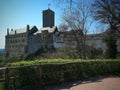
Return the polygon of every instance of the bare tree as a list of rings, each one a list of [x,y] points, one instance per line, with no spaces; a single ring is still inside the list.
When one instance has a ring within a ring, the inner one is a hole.
[[[68,28],[69,28],[67,24],[63,23],[61,23],[58,28],[58,30],[63,32],[68,30]]]
[[[65,6],[72,6],[73,2],[77,1],[75,0],[53,0],[58,6],[62,6],[60,5]]]
[[[94,5],[93,3],[94,11],[94,17],[97,21],[98,20],[103,23],[106,23],[113,27],[119,25],[120,23],[120,0],[95,0]]]
[[[96,20],[100,21],[102,23],[108,24],[110,29],[105,38],[106,44],[108,48],[107,49],[107,54],[108,58],[116,58],[117,49],[115,48],[117,48],[116,43],[115,31],[120,24],[120,0],[95,0],[93,5],[94,11],[94,15],[93,15],[95,19]]]
[[[90,17],[91,15],[91,4],[86,1],[76,0],[62,0],[64,1],[58,0],[62,2],[67,2],[67,4],[65,3],[66,4],[64,10],[63,9],[63,14],[62,18],[65,23],[72,31],[69,32],[73,35],[72,36],[70,35],[71,36],[71,40],[70,43],[73,39],[75,42],[75,44],[74,44],[76,47],[77,53],[79,57],[85,59],[86,57],[86,51],[85,46],[86,46],[85,42],[86,38],[86,35],[92,23],[92,21]]]

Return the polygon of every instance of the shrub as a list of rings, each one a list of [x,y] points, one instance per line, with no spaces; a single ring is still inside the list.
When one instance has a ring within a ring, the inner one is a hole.
[[[5,64],[5,60],[4,56],[1,56],[0,54],[0,67],[3,67]]]
[[[116,74],[120,74],[120,60],[78,60],[60,59],[55,59],[53,60],[40,60],[25,62],[27,61],[12,63],[10,63],[9,66],[21,66],[33,64],[39,64],[37,65],[25,66],[24,68],[18,67],[14,69],[16,70],[12,69],[10,72],[10,74],[12,77],[16,77],[16,76],[21,77],[13,81],[11,81],[11,86],[19,88],[29,85],[37,85],[41,84],[42,85],[58,83],[74,80],[79,79],[87,78],[93,76],[100,75],[104,75],[109,74],[107,75]],[[67,63],[62,63],[65,62]],[[53,63],[54,61],[54,65]],[[42,64],[43,63],[45,64]]]
[[[4,90],[4,84],[0,82],[0,90]]]

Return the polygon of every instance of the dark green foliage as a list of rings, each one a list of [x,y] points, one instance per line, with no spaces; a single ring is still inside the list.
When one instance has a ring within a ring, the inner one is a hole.
[[[7,58],[6,57],[6,62],[13,62],[22,60],[24,57],[23,55],[14,55],[14,56]]]
[[[55,84],[68,81],[81,79],[90,77],[100,75],[107,75],[105,74],[111,75],[116,74],[120,74],[120,60],[85,60],[83,61],[71,63],[51,64],[35,65],[22,68],[21,67],[19,68],[13,69],[10,71],[10,75],[13,77],[18,77],[18,78],[10,82],[11,88],[16,87],[15,89],[30,85],[42,85],[51,84]],[[14,90],[13,88],[12,90]]]
[[[116,28],[112,28],[112,26],[109,31],[108,31],[104,37],[104,41],[105,41],[107,47],[106,54],[105,56],[107,57],[105,58],[114,59],[117,57],[117,49],[116,40],[116,36],[115,32]]]
[[[2,55],[0,55],[0,67],[3,67],[5,64],[5,57]]]
[[[26,60],[33,60],[35,56],[33,55],[35,54],[29,53],[28,53],[24,55],[23,59]]]
[[[55,54],[55,48],[50,49],[41,47],[41,49],[40,49],[34,53],[27,53],[19,55],[15,55],[11,57],[7,58],[6,59],[7,62],[15,62],[23,60],[29,61],[30,60],[38,59],[39,57],[39,59],[42,58],[51,58],[51,54],[51,53],[54,54]],[[52,57],[52,58],[56,58],[54,57]],[[49,54],[50,54],[50,55],[49,56]]]
[[[106,58],[112,58],[112,59],[116,58],[117,52],[116,40],[115,40],[112,38],[110,38],[107,42],[106,40],[107,47],[106,54]]]
[[[4,85],[1,81],[0,84],[0,90],[4,90]]]
[[[22,68],[14,69],[10,71],[10,75],[11,77],[15,77],[15,79],[12,79],[10,82],[10,90],[15,90],[22,87],[33,85],[37,85],[39,82],[39,76],[37,75],[38,69],[38,68],[33,67],[29,67],[27,68]]]
[[[100,48],[89,47],[87,50],[86,55],[87,53],[86,57],[87,55],[87,58],[94,59],[101,58],[105,57],[103,55],[103,50]]]
[[[116,34],[117,29],[120,25],[120,1],[118,0],[95,0],[93,6],[92,4],[93,8],[92,12],[94,12],[93,15],[94,19],[100,21],[101,23],[108,24],[110,29],[110,31],[109,29],[107,35],[106,33],[107,39],[105,36],[106,41],[105,39],[106,42],[107,48],[106,54],[106,58],[114,58],[115,60],[117,53],[117,51],[116,47],[117,49],[116,42],[116,37],[115,32]]]

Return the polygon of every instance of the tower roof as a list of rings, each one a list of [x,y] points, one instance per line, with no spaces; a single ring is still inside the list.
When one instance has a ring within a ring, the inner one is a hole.
[[[42,11],[45,12],[53,12],[54,14],[54,11],[49,8],[45,10]]]
[[[10,31],[9,35],[13,35],[17,33],[18,34],[22,33],[26,33],[27,31],[26,27],[24,28],[23,28],[12,30]],[[31,29],[35,27],[36,26],[30,26],[29,30],[33,30]]]

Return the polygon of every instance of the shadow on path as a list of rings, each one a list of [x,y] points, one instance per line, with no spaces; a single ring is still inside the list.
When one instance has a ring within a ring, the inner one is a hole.
[[[82,84],[93,83],[93,82],[97,83],[98,82],[102,82],[103,79],[110,78],[120,78],[119,74],[118,76],[98,76],[89,78],[82,80],[68,82],[64,83],[61,83],[58,85],[59,84],[55,85],[39,86],[32,86],[26,87],[20,90],[64,90],[62,89],[66,90],[65,89],[67,90],[74,86],[76,86]]]

